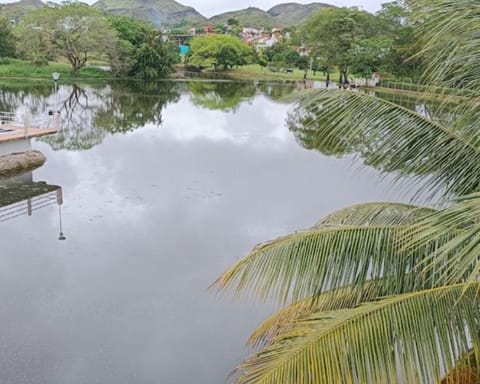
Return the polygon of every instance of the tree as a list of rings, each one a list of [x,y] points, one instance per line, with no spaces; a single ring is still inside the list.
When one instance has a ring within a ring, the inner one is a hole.
[[[394,203],[369,203],[345,208],[326,217],[311,228],[256,246],[251,253],[222,275],[213,285],[219,289],[255,295],[261,299],[271,298],[287,306],[267,320],[254,332],[248,342],[261,348],[236,370],[238,383],[276,384],[281,383],[470,383],[477,382],[480,372],[480,265],[478,254],[480,247],[480,118],[477,103],[480,92],[479,70],[480,36],[477,32],[480,9],[477,0],[412,0],[413,12],[417,20],[422,20],[421,34],[425,53],[432,57],[424,79],[428,86],[424,97],[442,99],[431,118],[382,99],[357,92],[317,90],[306,93],[289,119],[289,125],[299,139],[313,148],[325,148],[335,154],[355,153],[374,166],[386,172],[395,172],[399,181],[408,176],[424,199],[436,201],[434,208]]]
[[[277,69],[296,66],[298,60],[300,56],[295,50],[294,48],[287,44],[282,42],[278,42],[273,45],[269,47],[264,50],[264,54],[268,61],[270,63]]]
[[[180,61],[179,51],[177,46],[171,42],[165,41],[161,33],[153,28],[153,26],[144,22],[131,18],[110,15],[108,18],[109,23],[116,31],[118,35],[118,43],[117,48],[113,50],[113,54],[109,56],[113,71],[121,75],[126,75],[146,80],[158,79],[166,76],[174,71],[174,65]]]
[[[415,79],[419,76],[422,66],[423,56],[420,54],[421,48],[418,41],[418,37],[415,33],[416,22],[411,18],[411,10],[406,0],[397,0],[390,3],[382,4],[382,8],[377,17],[385,32],[385,37],[391,40],[390,48],[387,55],[382,61],[381,66],[383,71],[401,77],[409,77]]]
[[[351,60],[351,67],[350,69],[352,73],[359,75],[366,79],[368,85],[368,80],[372,75],[375,72],[379,71],[385,59],[390,53],[391,40],[386,38],[381,39],[379,38],[373,38],[371,39],[367,39],[360,42],[351,48],[349,52]]]
[[[12,33],[10,24],[7,19],[0,17],[0,57],[10,57],[14,56],[15,52],[15,42],[14,37]]]
[[[187,58],[189,64],[197,67],[206,68],[213,66],[216,70],[221,69],[226,70],[233,67],[248,64],[253,60],[253,52],[250,46],[243,43],[237,38],[225,35],[207,35],[193,39],[191,45],[191,50]]]
[[[302,33],[305,43],[318,55],[322,56],[327,63],[328,67],[336,66],[340,74],[339,83],[347,82],[348,75],[350,70],[351,60],[351,50],[357,43],[365,39],[374,37],[378,35],[381,28],[375,16],[366,12],[353,8],[327,8],[319,12],[310,18],[302,29]]]
[[[147,80],[162,78],[174,71],[174,65],[180,61],[180,55],[177,46],[170,42],[163,42],[161,33],[155,31],[148,35],[145,41],[136,49],[134,57],[134,63],[132,73],[135,76],[142,79]]]
[[[71,70],[73,75],[87,63],[91,55],[97,55],[101,57],[112,48],[116,46],[116,36],[98,10],[85,4],[68,2],[61,5],[49,4],[49,5],[30,12],[21,25],[22,31],[27,35],[32,37],[34,41],[38,42],[40,51],[46,58],[53,56],[59,56],[68,60],[71,65]],[[21,39],[19,45],[26,45],[20,49],[25,57],[35,59],[28,53],[32,42]]]

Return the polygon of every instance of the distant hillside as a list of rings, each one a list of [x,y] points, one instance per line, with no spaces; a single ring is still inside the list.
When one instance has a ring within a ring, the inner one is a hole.
[[[296,3],[284,3],[273,7],[266,12],[275,20],[276,23],[280,23],[284,26],[298,25],[303,23],[313,14],[323,9],[327,8],[332,7],[332,5],[321,3],[300,4]]]
[[[331,5],[320,3],[313,3],[304,5],[296,3],[286,3],[277,5],[267,11],[254,7],[220,14],[208,19],[202,15],[194,8],[180,4],[174,0],[98,0],[93,6],[103,11],[114,14],[133,17],[150,22],[157,27],[164,26],[200,26],[206,22],[214,24],[226,24],[229,18],[236,18],[242,26],[251,27],[285,27],[302,24],[314,13]],[[44,3],[40,0],[20,0],[19,2],[8,4],[0,4],[0,15],[17,20],[23,17],[29,10],[43,7]]]
[[[272,17],[265,11],[255,7],[249,7],[249,8],[242,10],[228,12],[217,15],[212,17],[208,21],[213,24],[226,24],[229,19],[233,18],[239,21],[240,25],[248,27],[272,27],[274,23]]]
[[[40,0],[22,0],[14,3],[4,4],[0,4],[0,16],[3,16],[10,20],[15,20],[17,21],[23,17],[28,11],[39,8],[43,7],[44,3]]]
[[[118,15],[129,16],[151,22],[154,26],[173,25],[189,25],[205,21],[207,19],[193,8],[182,5],[173,0],[100,0],[93,5],[103,11]]]
[[[313,14],[324,8],[331,7],[331,5],[322,3],[313,3],[304,5],[296,3],[286,3],[275,6],[267,11],[252,7],[242,10],[229,12],[217,15],[209,19],[209,22],[216,24],[223,24],[227,23],[228,19],[233,18],[237,19],[241,25],[249,27],[285,27],[302,24]]]

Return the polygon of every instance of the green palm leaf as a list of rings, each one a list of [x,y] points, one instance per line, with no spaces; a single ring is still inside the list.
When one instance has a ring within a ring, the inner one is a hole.
[[[336,211],[330,214],[318,222],[314,227],[319,228],[328,224],[339,225],[405,225],[414,223],[428,215],[434,213],[434,209],[409,204],[380,202],[373,202],[371,203],[364,203],[347,207]]]
[[[477,281],[480,273],[480,192],[457,199],[455,204],[445,209],[426,216],[416,225],[407,230],[406,248],[412,250],[416,247],[423,249],[426,245],[436,243],[440,245],[422,261],[421,268],[424,274],[436,269],[435,278],[450,284],[462,280]]]
[[[480,49],[480,36],[477,32],[480,28],[480,3],[476,0],[416,0],[412,1],[413,12],[420,25],[418,33],[422,40],[423,46],[422,54],[429,56],[429,64],[424,78],[431,84],[441,84],[451,88],[473,91],[478,97],[480,86]]]
[[[448,372],[453,370],[457,361],[473,347],[478,361],[479,351],[479,294],[480,283],[448,286],[400,295],[352,309],[318,313],[296,323],[293,329],[281,334],[265,349],[246,360],[237,370],[237,382],[242,384],[321,383],[384,383],[388,382],[425,383],[438,382]]]
[[[392,294],[392,290],[390,282],[386,279],[381,279],[381,281],[370,281],[365,284],[364,288],[360,291],[354,287],[339,288],[338,290],[328,291],[319,295],[302,300],[288,306],[275,313],[262,323],[252,334],[248,340],[247,344],[264,347],[270,344],[279,334],[284,333],[294,327],[295,321],[306,318],[317,312],[331,311],[341,309],[352,308],[366,302],[385,297]]]
[[[426,251],[431,252],[430,245],[424,249],[416,247],[414,252],[404,252],[402,237],[409,227],[405,212],[409,209],[416,214],[411,217],[416,219],[419,211],[416,207],[389,203],[358,205],[358,206],[332,214],[324,224],[305,231],[291,234],[255,247],[250,254],[219,277],[212,286],[220,290],[232,289],[236,295],[243,295],[253,294],[263,300],[271,298],[283,303],[297,301],[339,288],[350,287],[363,291],[367,280],[382,278],[392,278],[389,288],[390,294],[401,292],[406,285],[411,289],[419,284],[423,286],[424,282],[413,279],[411,273],[424,258]],[[350,210],[363,211],[365,221],[354,219]],[[394,216],[405,225],[386,225],[381,223],[395,221]],[[391,210],[391,214],[377,215],[382,206]],[[375,225],[366,225],[375,215],[379,224]],[[357,225],[348,225],[350,220]],[[397,210],[403,212],[398,215]]]
[[[327,153],[354,154],[363,158],[367,164],[386,172],[394,173],[400,179],[406,176],[412,176],[417,190],[432,197],[439,193],[446,195],[462,195],[480,189],[480,151],[469,138],[465,137],[456,129],[451,129],[416,113],[385,100],[355,92],[324,90],[315,90],[305,94],[299,102],[299,107],[289,116],[288,123],[290,128],[301,142],[305,142],[307,147],[315,148],[321,151],[326,147]]]

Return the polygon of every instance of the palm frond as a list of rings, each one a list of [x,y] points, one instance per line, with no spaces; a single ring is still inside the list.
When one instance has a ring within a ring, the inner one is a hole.
[[[322,383],[383,383],[388,382],[425,383],[438,382],[448,372],[452,371],[457,361],[473,347],[479,357],[479,294],[480,283],[446,286],[392,297],[373,303],[368,303],[353,309],[318,313],[296,323],[293,329],[279,335],[268,347],[246,360],[237,370],[236,382],[241,384]]]
[[[415,112],[399,106],[391,102],[357,92],[326,90],[315,90],[306,93],[300,98],[298,107],[289,115],[288,124],[290,129],[307,148],[314,148],[322,152],[339,155],[354,154],[364,159],[365,163],[381,170],[386,173],[394,173],[398,179],[412,175],[416,190],[433,197],[440,193],[446,196],[458,196],[480,190],[480,152],[477,146],[457,129],[452,129]]]
[[[455,204],[442,210],[429,215],[407,230],[405,237],[405,247],[411,250],[417,247],[423,248],[428,244],[438,244],[439,246],[423,260],[419,266],[422,273],[429,273],[433,270],[437,271],[432,276],[449,284],[462,280],[471,281],[477,281],[480,273],[480,193],[475,193],[457,199]]]
[[[478,96],[480,95],[480,35],[478,31],[480,27],[480,3],[476,0],[413,0],[412,4],[413,14],[418,22],[418,33],[423,43],[423,49],[422,54],[427,56],[429,64],[425,76],[426,81],[431,84],[439,85],[445,85],[450,88],[472,91]]]
[[[350,209],[358,212],[363,211],[363,219],[353,217],[348,209],[330,215],[325,223],[308,230],[291,234],[266,243],[257,245],[249,254],[220,276],[212,286],[220,291],[233,290],[236,295],[253,295],[263,300],[270,298],[282,303],[294,302],[340,288],[350,287],[363,293],[367,281],[382,278],[393,278],[389,285],[390,294],[401,292],[407,287],[424,286],[424,281],[416,281],[412,272],[425,257],[425,252],[431,252],[431,244],[424,248],[416,247],[414,252],[404,252],[402,237],[422,212],[416,207],[389,203],[365,204]],[[376,215],[377,223],[397,221],[404,225],[366,225]],[[382,206],[390,209],[389,213],[379,215]],[[412,211],[410,224],[408,219],[407,210]],[[353,222],[357,225],[348,225],[349,221]],[[398,219],[393,219],[397,211]]]
[[[330,214],[318,222],[314,227],[320,227],[331,224],[336,225],[404,225],[414,223],[426,216],[435,212],[434,209],[409,204],[382,202],[373,202],[371,203],[364,203],[347,207],[336,211]]]
[[[296,321],[300,320],[319,312],[330,311],[355,307],[363,303],[383,298],[389,295],[393,294],[390,282],[386,279],[380,279],[380,281],[368,281],[361,291],[352,287],[340,288],[336,290],[326,292],[316,296],[305,299],[290,305],[282,309],[271,316],[260,325],[252,334],[246,343],[258,347],[264,347],[269,344],[279,335],[293,328]],[[404,292],[395,292],[398,293],[406,293]]]

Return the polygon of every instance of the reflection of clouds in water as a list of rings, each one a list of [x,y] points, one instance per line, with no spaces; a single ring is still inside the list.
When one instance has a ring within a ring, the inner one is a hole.
[[[168,106],[165,112],[165,123],[154,136],[174,141],[190,141],[201,139],[216,142],[228,141],[238,145],[250,145],[256,147],[262,147],[266,146],[273,148],[286,143],[290,134],[285,128],[285,116],[289,106],[276,103],[263,96],[257,96],[254,103],[245,103],[241,104],[235,114],[230,112],[214,111],[206,109],[197,108],[186,115],[185,110],[191,106],[190,98],[184,95],[178,103]],[[135,134],[143,134],[139,132]]]
[[[118,189],[117,182],[117,175],[122,172],[123,166],[121,158],[114,162],[108,161],[95,149],[89,152],[89,156],[83,156],[81,152],[63,152],[63,162],[66,169],[75,169],[76,184],[72,199],[66,201],[67,206],[72,205],[78,209],[77,214],[85,220],[93,221],[102,218],[105,212],[108,212],[109,217],[113,219],[127,219],[131,220],[135,219],[139,220],[145,209],[145,204],[141,197],[127,194],[123,194],[121,189]],[[97,196],[97,198],[90,198],[93,196]]]
[[[34,178],[63,186],[64,193],[63,219],[67,242],[57,241],[58,216],[55,209],[40,211],[36,215],[11,222],[0,235],[4,251],[0,263],[0,309],[4,315],[0,338],[0,365],[0,382],[12,383],[33,382],[40,384],[126,383],[211,384],[224,382],[229,372],[244,356],[243,344],[253,327],[268,315],[270,308],[249,306],[243,301],[232,302],[218,298],[206,289],[219,274],[251,249],[254,244],[311,225],[333,209],[361,201],[397,199],[396,190],[387,191],[377,184],[378,172],[368,169],[360,175],[350,169],[351,159],[326,158],[317,152],[301,148],[284,124],[287,107],[258,94],[252,103],[242,103],[234,114],[207,110],[192,105],[187,94],[164,110],[164,124],[159,128],[153,125],[120,135],[106,135],[102,143],[87,151],[53,151],[46,142],[34,141],[33,147],[44,152],[48,159],[46,165],[34,172]]]

